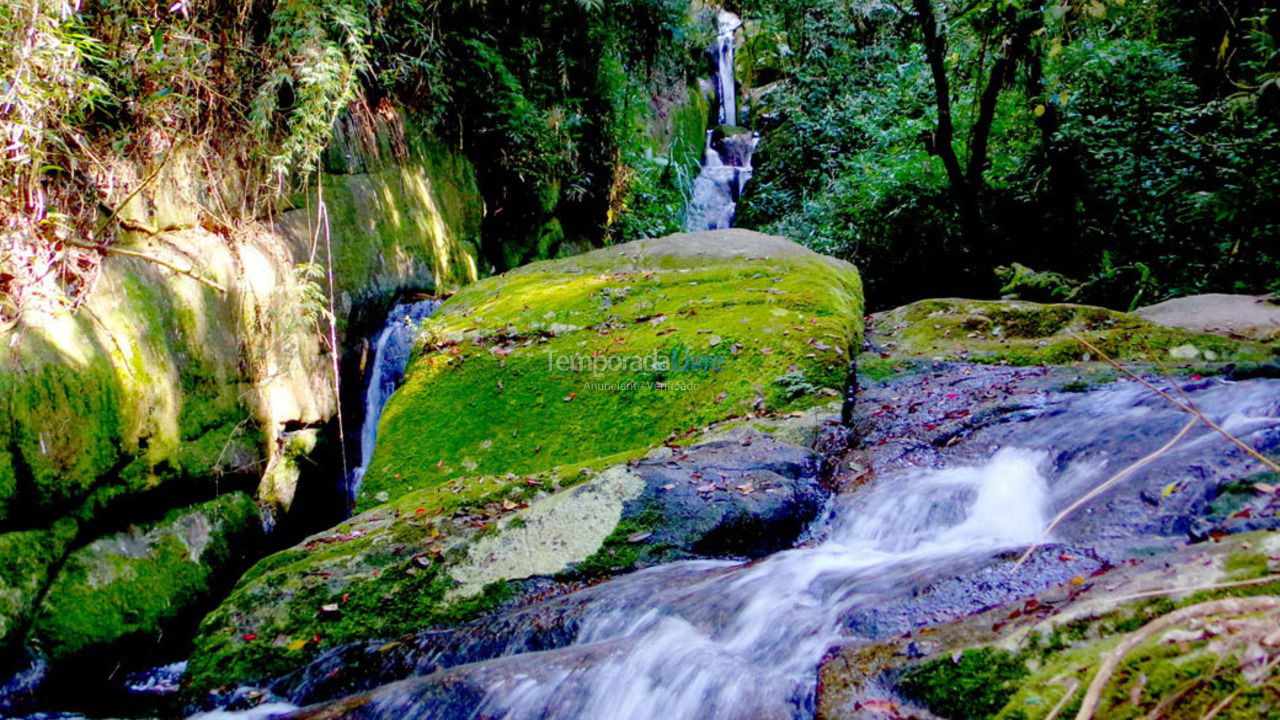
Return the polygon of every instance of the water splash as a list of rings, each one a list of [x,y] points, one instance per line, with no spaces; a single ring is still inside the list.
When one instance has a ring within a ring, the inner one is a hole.
[[[899,478],[840,508],[819,545],[779,553],[755,564],[731,568],[722,563],[698,563],[703,577],[672,592],[653,593],[663,574],[688,571],[684,563],[657,568],[613,581],[614,588],[588,611],[575,647],[594,645],[611,650],[589,663],[566,663],[565,669],[537,678],[505,676],[488,688],[481,715],[513,719],[606,717],[620,720],[765,717],[782,718],[811,715],[816,668],[824,652],[841,634],[841,617],[851,608],[865,606],[888,577],[925,571],[951,571],[955,559],[1036,541],[1046,524],[1047,485],[1038,468],[1045,458],[1041,453],[1005,448],[980,466],[919,473],[915,478]]]

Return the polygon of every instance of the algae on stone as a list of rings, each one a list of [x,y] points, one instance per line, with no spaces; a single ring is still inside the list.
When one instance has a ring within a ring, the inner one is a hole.
[[[1083,338],[1117,361],[1141,362],[1202,360],[1212,362],[1264,362],[1275,358],[1276,347],[1156,325],[1136,316],[1099,307],[1065,304],[1044,304],[1006,300],[927,299],[873,315],[868,340],[888,359],[944,359],[1016,365],[1061,364],[1099,359],[1075,337]]]
[[[243,493],[232,493],[193,507],[172,511],[160,522],[100,538],[70,554],[37,612],[32,633],[40,650],[54,662],[102,649],[122,640],[144,638],[154,640],[163,633],[166,623],[206,603],[214,583],[232,569],[262,534],[258,507]]]
[[[475,279],[478,236],[483,207],[473,170],[465,157],[412,129],[376,158],[365,148],[351,148],[351,164],[341,173],[322,177],[323,190],[298,199],[298,209],[268,221],[247,220],[233,238],[194,198],[240,204],[245,178],[229,167],[214,177],[196,154],[180,150],[121,212],[133,227],[153,229],[124,232],[115,245],[191,272],[177,274],[165,265],[117,253],[104,255],[95,289],[74,313],[59,307],[28,307],[16,328],[0,337],[0,544],[18,546],[52,532],[60,538],[38,553],[6,552],[0,582],[0,646],[25,643],[33,612],[39,612],[51,647],[77,651],[77,623],[97,620],[57,600],[50,583],[76,584],[74,562],[56,579],[51,572],[72,549],[92,545],[101,533],[113,534],[132,518],[131,506],[154,502],[179,505],[260,480],[259,499],[275,511],[288,510],[296,485],[296,452],[287,442],[292,426],[320,427],[337,412],[330,349],[305,301],[318,290],[297,265],[332,258],[339,343],[350,314],[379,311],[403,290],[450,289]],[[316,196],[324,198],[327,222],[317,224]],[[138,626],[168,616],[146,609]],[[380,126],[378,139],[395,134]]]
[[[740,230],[635,242],[565,260],[535,264],[461,290],[425,324],[424,339],[403,385],[384,411],[375,458],[361,494],[361,515],[258,563],[201,627],[189,674],[194,691],[278,675],[343,642],[391,637],[466,618],[511,595],[510,580],[567,573],[576,577],[630,570],[648,547],[632,538],[648,528],[643,510],[629,509],[648,488],[628,464],[665,442],[690,444],[716,421],[748,415],[772,429],[810,440],[847,383],[851,351],[860,345],[861,297],[856,269],[780,239]],[[589,358],[669,356],[672,349],[708,362],[698,369],[591,372],[557,371],[552,352]],[[793,397],[773,381],[789,373],[804,373],[815,391]],[[808,473],[803,482],[817,484],[811,450],[794,448],[786,462]],[[788,423],[760,416],[785,410],[800,413]],[[592,384],[637,383],[618,392],[593,389]],[[726,519],[706,518],[704,533]]]
[[[856,269],[778,238],[737,230],[678,235],[626,244],[563,260],[537,263],[469,287],[458,293],[425,323],[423,346],[411,363],[404,386],[390,399],[380,422],[378,446],[357,501],[360,508],[464,475],[540,472],[656,444],[668,436],[737,415],[808,407],[825,401],[822,391],[843,395],[853,353],[860,347],[862,297]],[[813,391],[797,395],[776,380],[801,373]]]

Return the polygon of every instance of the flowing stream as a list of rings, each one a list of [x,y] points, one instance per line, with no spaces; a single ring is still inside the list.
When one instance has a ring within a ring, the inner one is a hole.
[[[734,70],[734,56],[737,31],[743,26],[740,17],[721,9],[717,16],[717,38],[711,50],[716,66],[715,83],[720,127],[707,133],[703,166],[692,187],[690,202],[685,215],[685,229],[691,232],[732,227],[738,201],[752,174],[751,158],[759,141],[759,134],[737,128],[738,116]]]
[[[392,393],[402,383],[417,332],[422,322],[439,308],[443,302],[434,298],[421,301],[396,305],[389,314],[384,327],[375,340],[373,363],[365,395],[364,417],[360,438],[361,461],[348,478],[348,499],[354,499],[362,479],[372,459],[381,412]]]
[[[1185,424],[1185,415],[1139,387],[1121,384],[1085,393],[1052,393],[1030,403],[1019,399],[992,424],[978,424],[971,439],[951,449],[944,465],[926,446],[854,493],[838,495],[823,518],[813,524],[800,546],[753,562],[692,560],[654,567],[488,619],[455,635],[426,633],[415,654],[443,670],[392,670],[379,655],[386,648],[375,639],[365,653],[376,669],[367,695],[325,691],[322,685],[354,665],[351,654],[318,660],[314,668],[276,687],[273,702],[289,698],[300,704],[347,696],[321,716],[370,720],[454,720],[459,718],[652,719],[810,718],[815,712],[816,670],[826,649],[846,638],[881,639],[964,615],[1087,576],[1128,555],[1135,541],[1179,546],[1187,540],[1184,519],[1209,516],[1211,478],[1229,479],[1250,471],[1250,459],[1215,432],[1201,428],[1065,525],[1016,572],[1010,570],[1015,551],[1040,540],[1050,516],[1119,469],[1152,452]],[[1204,381],[1188,392],[1198,407],[1231,431],[1267,453],[1280,446],[1280,382],[1237,383]],[[1004,383],[1002,369],[948,379],[948,395],[985,394]],[[1176,491],[1156,508],[1145,495],[1193,473],[1202,473],[1198,490]],[[556,626],[561,640],[530,642],[531,636]],[[439,663],[441,647],[461,659]],[[894,398],[908,390],[886,389]]]
[[[1047,486],[1038,469],[1044,453],[1005,448],[979,466],[922,472],[838,505],[820,531],[826,537],[812,546],[778,553],[752,565],[707,561],[680,563],[637,573],[608,583],[588,609],[575,646],[540,654],[538,672],[508,672],[485,688],[483,700],[473,713],[459,715],[448,705],[399,704],[399,717],[586,718],[634,719],[783,718],[811,716],[816,667],[822,655],[839,636],[847,612],[874,604],[881,589],[904,577],[954,569],[958,558],[985,556],[998,549],[1025,545],[1037,539],[1046,525]],[[529,662],[529,655],[502,659]],[[405,690],[412,697],[412,680]]]

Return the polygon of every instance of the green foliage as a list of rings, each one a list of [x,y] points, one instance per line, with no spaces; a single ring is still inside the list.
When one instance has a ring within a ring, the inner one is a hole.
[[[269,75],[253,99],[249,122],[260,139],[270,142],[277,127],[282,95],[290,98],[282,140],[270,155],[269,168],[280,175],[294,169],[305,175],[315,169],[320,153],[328,143],[336,116],[355,98],[358,87],[357,74],[366,70],[369,62],[367,46],[370,24],[367,4],[361,0],[281,0],[271,17],[272,31],[265,44],[275,53],[268,57]]]
[[[1277,286],[1280,215],[1269,199],[1280,184],[1280,64],[1273,15],[1250,2],[1140,3],[930,3],[939,19],[960,170],[968,169],[981,224],[977,234],[966,228],[964,196],[948,173],[940,137],[940,106],[918,15],[884,4],[758,0],[743,5],[792,51],[782,64],[783,82],[755,112],[764,136],[755,177],[739,214],[741,224],[788,235],[860,263],[872,298],[887,306],[929,295],[989,295],[996,292],[992,269],[1015,262],[1062,277],[1076,300],[1124,308],[1194,291],[1259,292]],[[989,141],[983,157],[972,158],[986,94],[993,99]],[[1034,26],[1023,51],[1007,57],[1003,71],[995,71],[1012,37]]]
[[[981,720],[992,717],[1002,709],[1017,689],[1017,685],[1028,673],[1024,658],[1006,651],[987,648],[966,650],[957,658],[938,658],[909,669],[903,675],[900,685],[907,695],[924,703],[929,710],[951,720]]]

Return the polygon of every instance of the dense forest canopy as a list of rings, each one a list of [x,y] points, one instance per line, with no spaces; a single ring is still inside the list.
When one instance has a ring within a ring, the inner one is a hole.
[[[1275,290],[1280,260],[1280,205],[1274,201],[1280,170],[1277,17],[1268,3],[1248,1],[928,2],[784,2],[757,0],[741,3],[744,14],[761,17],[758,54],[774,62],[755,83],[783,80],[765,95],[764,144],[741,224],[773,230],[862,263],[872,303],[882,306],[937,293],[991,295],[1000,287],[992,268],[1006,266],[1002,280],[1034,299],[1071,299],[1127,308],[1175,294]]]

